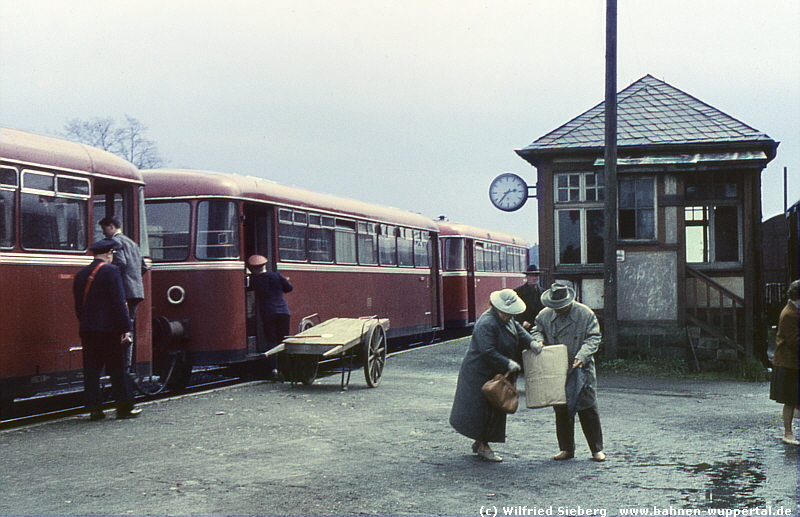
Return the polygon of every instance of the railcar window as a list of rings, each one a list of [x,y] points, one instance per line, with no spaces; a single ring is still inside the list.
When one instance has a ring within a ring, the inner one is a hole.
[[[416,267],[429,267],[430,263],[430,241],[429,234],[424,231],[414,231],[414,261]]]
[[[484,243],[476,242],[475,245],[475,271],[486,271],[485,260],[485,254]]]
[[[335,242],[335,250],[336,262],[340,264],[356,264],[356,225],[355,221],[351,221],[336,219]]]
[[[189,257],[190,225],[191,208],[189,203],[185,202],[146,202],[148,241],[153,261],[178,261],[185,260]]]
[[[129,232],[130,230],[125,223],[125,212],[124,208],[123,197],[121,193],[117,192],[110,195],[103,194],[95,194],[93,201],[93,240],[103,239],[104,235],[99,224],[100,220],[107,216],[115,216],[120,222],[122,229]],[[107,209],[106,204],[109,199],[111,202],[111,207]]]
[[[310,214],[309,217],[308,240],[308,251],[310,262],[332,263],[334,254],[334,218]]]
[[[358,222],[357,226],[358,234],[357,233],[358,262],[362,265],[378,265],[377,230],[375,223]]]
[[[0,247],[7,248],[12,248],[15,243],[15,205],[16,199],[15,195],[17,184],[17,173],[16,169],[10,168],[0,168]]]
[[[235,202],[220,200],[211,200],[198,202],[197,223],[197,235],[196,254],[198,259],[222,259],[239,257],[239,224],[238,209]]]
[[[21,229],[22,245],[24,249],[70,251],[85,251],[88,245],[87,226],[89,181],[81,178],[62,177],[65,185],[74,186],[80,182],[84,184],[86,194],[77,194],[69,190],[63,193],[56,189],[56,175],[49,173],[23,171],[22,191],[20,204],[21,212]]]
[[[380,225],[380,232],[378,240],[379,248],[380,265],[397,265],[397,257],[396,228],[391,225]]]
[[[304,212],[281,209],[279,213],[278,238],[279,256],[281,260],[292,261],[299,261],[303,262],[307,260],[306,242],[307,224],[307,214]]]
[[[445,240],[445,269],[449,271],[462,271],[466,269],[465,264],[465,256],[464,239],[460,238],[449,238]]]
[[[413,235],[411,230],[406,228],[399,228],[398,231],[397,243],[398,263],[401,266],[413,266],[414,264]]]

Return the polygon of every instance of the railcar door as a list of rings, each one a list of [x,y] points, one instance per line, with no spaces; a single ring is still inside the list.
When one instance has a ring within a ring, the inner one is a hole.
[[[464,239],[466,263],[467,275],[467,291],[468,313],[468,322],[473,324],[476,320],[476,280],[475,243],[473,239]]]
[[[273,208],[255,203],[248,203],[243,206],[244,224],[244,257],[245,263],[251,255],[258,254],[267,257],[269,261],[268,267],[271,271],[275,269],[273,238]],[[249,275],[245,280],[246,292],[247,336],[248,354],[262,353],[266,351],[266,339],[264,335],[259,313],[256,304],[255,294],[249,287]]]

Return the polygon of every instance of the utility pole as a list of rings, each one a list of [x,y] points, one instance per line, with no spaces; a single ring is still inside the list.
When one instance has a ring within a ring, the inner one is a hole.
[[[604,162],[605,184],[604,237],[604,300],[603,313],[605,358],[616,359],[618,338],[617,309],[618,288],[617,267],[617,66],[617,0],[607,0],[606,19],[605,117],[605,151]]]

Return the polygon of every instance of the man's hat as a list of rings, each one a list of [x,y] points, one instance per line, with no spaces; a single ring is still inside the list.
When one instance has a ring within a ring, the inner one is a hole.
[[[526,306],[523,300],[518,296],[514,290],[510,289],[504,289],[492,292],[490,296],[490,302],[496,309],[505,313],[515,315],[522,313],[526,310]]]
[[[539,273],[538,267],[534,264],[530,264],[527,268],[525,272],[526,275],[538,275]]]
[[[264,266],[267,262],[267,258],[261,255],[256,254],[249,257],[248,261],[248,265],[252,267],[259,267]]]
[[[550,289],[549,289],[542,294],[540,298],[543,305],[550,308],[559,309],[566,307],[574,301],[575,297],[575,291],[570,287],[556,283],[553,283]]]
[[[113,250],[115,251],[121,249],[122,245],[114,239],[104,238],[92,244],[88,249],[94,254],[101,254],[106,253]]]

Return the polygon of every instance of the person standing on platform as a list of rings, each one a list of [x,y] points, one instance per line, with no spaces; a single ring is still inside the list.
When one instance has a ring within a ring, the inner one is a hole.
[[[539,285],[539,272],[536,264],[530,264],[525,273],[526,280],[524,284],[514,289],[518,296],[522,299],[526,306],[526,310],[522,313],[514,317],[527,331],[534,325],[536,317],[543,307],[541,300],[542,291]]]
[[[776,337],[776,346],[773,358],[773,369],[770,387],[770,399],[783,404],[782,416],[784,431],[782,442],[786,444],[796,446],[800,444],[793,432],[792,427],[793,416],[798,404],[798,348],[800,347],[798,305],[800,301],[800,280],[795,280],[790,285],[787,292],[788,300],[780,315]]]
[[[568,410],[568,406],[575,408],[580,419],[581,426],[595,461],[604,461],[606,456],[603,450],[603,438],[596,398],[596,379],[594,355],[598,350],[602,338],[597,318],[593,311],[587,306],[575,301],[575,291],[570,287],[556,283],[541,295],[541,302],[545,307],[536,318],[532,334],[534,342],[545,345],[563,344],[567,346],[570,371],[567,378],[566,393],[568,405],[559,405],[554,406],[557,436],[560,452],[552,459],[559,460],[566,460],[574,457],[574,429],[575,415]],[[572,374],[583,380],[579,383],[570,382]]]
[[[139,246],[130,238],[123,234],[120,222],[116,217],[106,217],[98,221],[106,238],[119,242],[120,248],[114,255],[113,264],[119,268],[122,277],[126,301],[133,328],[135,331],[135,317],[137,305],[144,299],[144,291],[142,275],[146,268]]]
[[[90,412],[90,421],[102,420],[105,416],[101,406],[100,376],[104,367],[111,379],[113,396],[116,404],[116,415],[118,419],[134,418],[142,411],[134,407],[132,381],[126,373],[127,361],[126,351],[131,339],[131,325],[127,308],[122,279],[119,268],[111,264],[114,254],[121,248],[119,243],[111,239],[104,239],[94,243],[90,248],[95,260],[75,275],[73,286],[75,309],[79,322],[79,331],[82,343],[84,387],[87,408]]]
[[[292,291],[293,287],[287,278],[276,271],[267,271],[268,259],[261,255],[251,255],[248,260],[248,267],[251,271],[250,286],[255,291],[257,303],[267,346],[267,350],[271,349],[280,344],[289,333],[290,325],[290,312],[288,304],[284,298],[284,294]],[[272,373],[273,379],[279,376],[277,358],[274,354],[268,357],[268,368]]]

